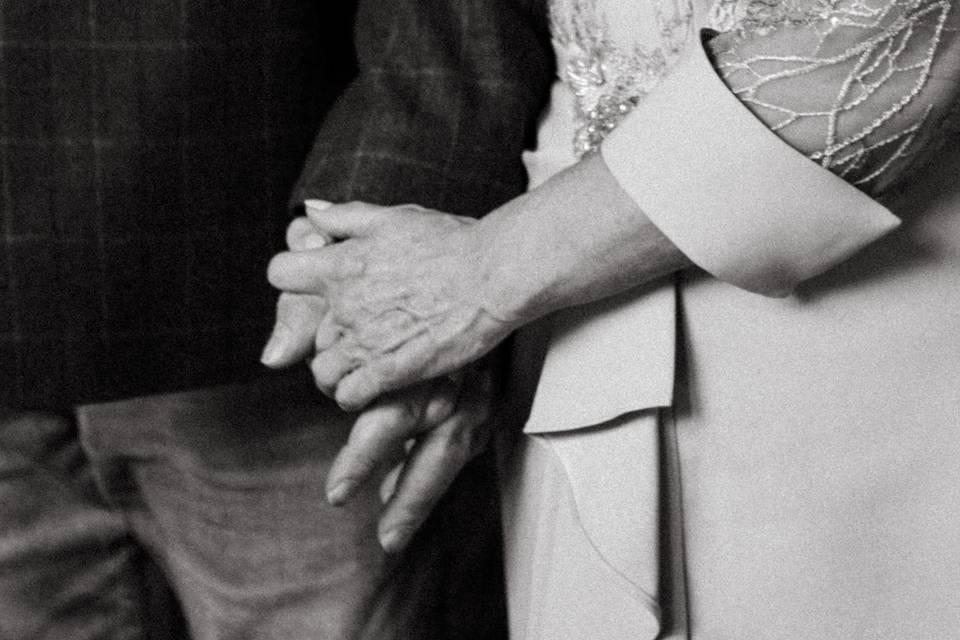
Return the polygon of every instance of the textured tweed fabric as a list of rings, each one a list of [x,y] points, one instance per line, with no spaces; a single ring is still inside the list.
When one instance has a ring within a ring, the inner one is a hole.
[[[384,204],[413,203],[463,215],[480,216],[526,189],[526,176],[520,152],[535,139],[536,120],[546,102],[555,71],[543,0],[478,0],[410,2],[359,2],[355,43],[359,72],[325,120],[291,201],[296,204],[308,196],[335,201],[362,200]]]
[[[316,127],[321,99],[330,97],[339,62],[330,54],[339,16],[308,1],[124,2],[117,0],[6,0],[0,4],[0,212],[0,405],[47,407],[204,385],[241,378],[256,368],[258,350],[271,322],[273,296],[263,272],[285,222],[284,204]]]

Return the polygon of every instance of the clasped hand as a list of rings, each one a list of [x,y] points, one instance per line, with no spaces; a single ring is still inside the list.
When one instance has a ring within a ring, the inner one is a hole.
[[[336,399],[344,410],[358,410],[385,393],[455,371],[485,355],[513,329],[510,323],[496,316],[484,294],[489,284],[483,281],[484,248],[481,236],[473,231],[475,220],[410,206],[382,207],[361,203],[307,207],[308,218],[293,222],[289,235],[303,234],[309,224],[334,242],[325,247],[280,253],[271,263],[268,274],[271,283],[283,292],[321,297],[328,307],[311,340],[316,352],[310,365],[318,387]],[[291,336],[293,340],[302,342],[306,336]]]
[[[319,388],[350,410],[363,408],[327,479],[328,500],[341,505],[379,470],[394,464],[393,486],[386,489],[387,506],[379,524],[381,544],[390,552],[403,548],[463,466],[484,448],[490,434],[493,399],[493,370],[469,365],[503,339],[513,328],[490,311],[483,295],[483,246],[473,230],[474,221],[410,206],[387,208],[359,203],[336,205],[307,203],[308,217],[295,219],[286,232],[289,252],[278,255],[270,265],[269,280],[282,291],[278,302],[276,327],[264,354],[264,363],[273,367],[288,366],[312,355],[311,368]]]

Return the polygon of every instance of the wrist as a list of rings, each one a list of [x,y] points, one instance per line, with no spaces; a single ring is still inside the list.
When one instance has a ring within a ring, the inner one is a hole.
[[[482,294],[492,312],[515,328],[559,309],[591,302],[648,282],[686,266],[689,261],[651,222],[619,184],[599,156],[592,156],[562,171],[537,188],[507,203],[481,220],[476,227],[483,249],[483,258],[479,263]]]
[[[546,291],[548,287],[544,271],[546,265],[535,257],[540,252],[537,246],[543,239],[531,234],[523,217],[524,205],[530,194],[524,194],[503,205],[480,220],[474,228],[481,248],[481,258],[478,262],[478,290],[482,304],[489,313],[514,329],[533,321],[550,311]]]

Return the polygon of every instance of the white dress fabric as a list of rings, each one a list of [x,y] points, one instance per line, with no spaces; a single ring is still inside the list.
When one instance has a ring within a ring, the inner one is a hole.
[[[707,106],[735,98],[712,87],[697,36],[701,27],[726,28],[739,12],[736,2],[553,0],[554,33],[562,76],[540,126],[537,148],[525,158],[533,187],[599,146],[618,181],[660,228],[707,272],[653,284],[604,302],[561,312],[518,337],[515,390],[534,395],[524,435],[501,447],[508,591],[512,637],[526,640],[691,638],[695,640],[834,638],[949,638],[960,630],[960,184],[960,135],[943,131],[953,141],[928,169],[881,206],[784,144],[747,113],[730,112],[709,132],[709,108],[681,104],[682,114],[662,114],[680,94],[701,91]],[[740,174],[757,155],[767,164]],[[769,278],[764,263],[786,266]],[[667,122],[688,123],[683,131],[669,130]]]

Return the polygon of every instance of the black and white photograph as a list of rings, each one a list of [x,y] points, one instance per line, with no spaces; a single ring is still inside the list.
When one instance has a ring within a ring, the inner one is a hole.
[[[960,636],[960,0],[0,0],[0,640],[947,640]]]

